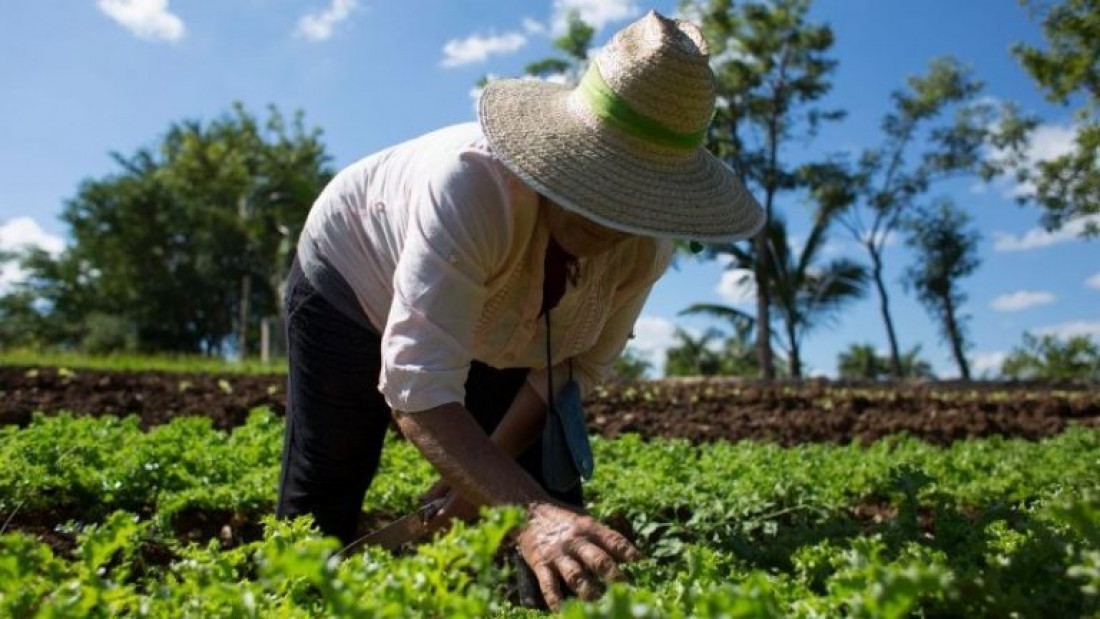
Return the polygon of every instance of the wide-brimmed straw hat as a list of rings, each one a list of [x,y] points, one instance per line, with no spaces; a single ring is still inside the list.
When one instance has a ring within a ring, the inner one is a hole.
[[[619,32],[594,58],[577,88],[531,80],[499,80],[486,85],[479,102],[479,121],[494,153],[525,183],[560,205],[611,228],[642,235],[708,241],[723,241],[751,237],[764,223],[763,210],[729,168],[703,147],[715,106],[716,86],[703,36],[692,23],[666,18],[652,11]]]

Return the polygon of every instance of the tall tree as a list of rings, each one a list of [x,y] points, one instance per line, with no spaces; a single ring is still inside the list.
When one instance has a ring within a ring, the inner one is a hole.
[[[148,351],[220,353],[229,334],[236,333],[241,355],[249,353],[249,339],[243,335],[280,307],[278,287],[292,256],[290,249],[315,196],[331,176],[318,129],[306,130],[299,113],[289,125],[274,108],[263,126],[239,104],[231,112],[206,124],[194,121],[173,124],[155,147],[141,149],[132,156],[113,155],[121,170],[105,178],[85,181],[65,207],[61,218],[70,225],[73,242],[56,261],[40,255],[28,265],[36,295],[54,318],[78,328],[60,344],[78,345],[87,334],[90,316],[101,329],[119,320],[135,325],[137,346]]]
[[[986,128],[992,112],[988,104],[973,102],[983,85],[952,58],[933,59],[924,75],[909,77],[906,88],[892,93],[893,108],[881,121],[883,140],[880,144],[863,152],[854,172],[837,161],[815,170],[814,181],[818,190],[851,195],[851,203],[838,217],[839,223],[866,252],[871,268],[871,275],[879,301],[879,310],[886,331],[891,372],[897,378],[903,377],[902,357],[890,308],[890,298],[884,275],[885,252],[914,203],[933,183],[957,174],[978,170],[982,161],[982,148],[986,141]]]
[[[1100,0],[1065,0],[1060,3],[1020,0],[1021,4],[1030,9],[1041,19],[1046,45],[1045,49],[1023,44],[1014,47],[1013,51],[1025,69],[1046,93],[1049,100],[1064,105],[1078,100],[1082,105],[1077,112],[1078,125],[1073,148],[1069,153],[1036,164],[1033,169],[1024,168],[1018,169],[1018,176],[1033,183],[1034,191],[1030,197],[1044,210],[1043,224],[1050,229],[1058,228],[1073,219],[1100,213]],[[1084,235],[1097,235],[1100,229],[1094,219],[1084,229]]]
[[[840,119],[841,112],[821,110],[813,105],[832,88],[828,77],[837,65],[828,55],[834,42],[830,27],[809,22],[809,0],[772,0],[736,4],[731,0],[686,1],[681,4],[685,13],[700,23],[710,46],[720,96],[708,141],[710,150],[735,170],[743,182],[762,202],[769,220],[776,212],[779,195],[798,189],[798,178],[782,148],[791,141],[814,135],[821,121]],[[768,283],[774,276],[768,230],[764,229],[753,239],[751,251],[756,257],[752,264],[757,284],[757,351],[763,378],[770,379],[776,375],[770,334],[772,302]]]
[[[904,278],[905,285],[912,288],[920,301],[939,324],[942,336],[949,345],[963,380],[970,380],[970,372],[965,353],[969,346],[966,327],[967,317],[961,314],[961,307],[968,298],[960,284],[960,280],[974,272],[981,264],[977,251],[980,236],[977,230],[969,227],[971,217],[944,198],[930,208],[922,209],[906,222],[907,244],[916,252],[916,263],[907,269]]]

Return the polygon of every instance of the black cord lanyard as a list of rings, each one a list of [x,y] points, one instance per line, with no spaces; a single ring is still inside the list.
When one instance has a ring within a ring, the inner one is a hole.
[[[551,352],[551,340],[550,313],[548,309],[545,313],[546,331],[546,350],[548,381],[547,400],[548,408],[548,412],[557,415],[557,411],[554,405],[555,393],[553,379],[553,364]],[[571,356],[568,361],[569,373],[569,380],[573,381],[573,362]]]

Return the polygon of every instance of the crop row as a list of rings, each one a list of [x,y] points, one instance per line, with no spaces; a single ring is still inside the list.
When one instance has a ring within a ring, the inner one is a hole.
[[[593,513],[627,532],[650,558],[630,568],[631,585],[616,585],[600,602],[570,605],[566,616],[758,614],[762,616],[903,616],[907,613],[985,615],[1086,615],[1099,612],[1100,562],[1100,431],[1079,429],[1039,442],[993,438],[937,447],[909,438],[891,438],[868,446],[805,445],[789,448],[748,442],[697,447],[684,441],[596,440],[597,474],[586,489]],[[506,510],[493,513],[487,521],[397,557],[378,550],[342,561],[334,560],[335,542],[317,537],[304,522],[260,522],[272,508],[281,442],[281,419],[261,409],[231,433],[214,429],[207,418],[179,419],[144,433],[133,418],[38,417],[26,429],[0,428],[0,520],[8,529],[0,538],[0,615],[118,614],[216,616],[426,614],[451,616],[526,615],[508,603],[509,568],[496,549],[518,515]],[[407,443],[391,439],[379,476],[363,504],[378,519],[407,511],[432,480],[431,470]],[[255,535],[190,535],[196,516],[220,514],[226,526],[255,527]],[[42,527],[72,539],[69,545],[46,544]]]

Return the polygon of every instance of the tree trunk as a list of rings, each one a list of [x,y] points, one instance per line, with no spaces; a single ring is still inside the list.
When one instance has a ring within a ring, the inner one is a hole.
[[[757,300],[757,335],[756,342],[758,363],[760,367],[761,377],[766,380],[773,380],[775,376],[773,353],[771,346],[770,327],[770,292],[768,286],[770,275],[767,266],[770,254],[767,249],[767,224],[754,239],[755,249],[757,258],[755,268]]]
[[[948,294],[944,299],[944,318],[945,326],[954,358],[959,368],[962,380],[970,380],[970,373],[968,363],[965,355],[962,335],[956,317],[953,301]]]
[[[248,335],[248,326],[250,310],[251,282],[251,277],[248,273],[242,276],[241,285],[241,294],[238,319],[239,323],[238,339],[237,346],[240,359],[244,360],[247,355]]]
[[[887,333],[892,376],[897,379],[903,378],[903,374],[898,343],[889,307],[889,297],[883,277],[883,267],[881,257],[873,248],[869,248],[872,261],[872,272],[873,278],[880,302],[880,310]]]
[[[794,325],[791,321],[790,316],[786,316],[787,324],[787,336],[789,341],[790,347],[789,371],[791,378],[798,379],[802,379],[802,369],[800,355],[800,347],[795,335]]]

